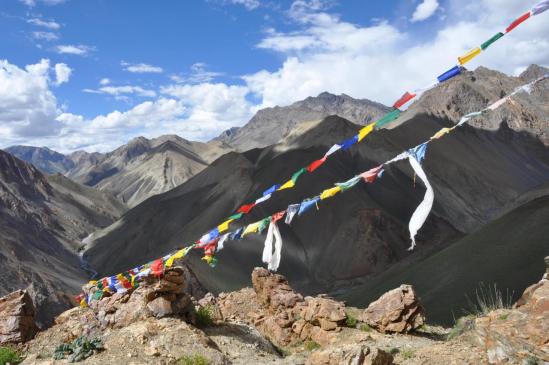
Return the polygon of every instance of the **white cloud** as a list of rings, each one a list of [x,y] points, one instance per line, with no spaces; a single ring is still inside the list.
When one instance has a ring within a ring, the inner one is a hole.
[[[208,83],[212,81],[216,78],[225,74],[220,72],[208,71],[206,63],[198,62],[193,64],[190,68],[191,72],[187,74],[183,75],[171,75],[170,78],[173,81],[177,83],[188,83],[195,84],[204,83]]]
[[[121,61],[121,65],[123,66],[124,70],[129,72],[136,73],[162,73],[164,70],[160,67],[147,64],[143,63],[134,64],[128,63],[124,61]]]
[[[243,5],[246,9],[251,10],[253,10],[257,8],[261,5],[260,1],[256,0],[230,0],[232,4]]]
[[[143,89],[142,87],[136,86],[124,85],[126,86],[103,86],[96,90],[90,89],[84,89],[83,91],[90,93],[107,94],[111,95],[116,97],[125,94],[133,94],[144,97],[156,97],[156,92],[152,90]]]
[[[60,85],[69,81],[71,75],[73,70],[70,67],[63,63],[59,63],[55,65],[55,72],[56,78],[55,85]]]
[[[52,20],[49,21],[40,19],[41,18],[30,18],[32,19],[27,19],[27,23],[42,27],[55,30],[59,29],[61,26],[60,24]]]
[[[2,128],[0,132],[0,139],[5,143],[21,138],[55,135],[60,130],[60,124],[55,121],[57,114],[57,100],[49,88],[50,78],[49,80],[50,64],[49,60],[44,59],[36,64],[28,65],[23,69],[4,60],[0,60],[0,124]]]
[[[32,7],[36,6],[37,2],[39,2],[43,3],[47,5],[55,5],[63,3],[68,0],[20,0],[20,2],[21,2],[27,6]]]
[[[37,40],[52,41],[54,41],[58,39],[59,38],[58,35],[52,32],[50,32],[36,31],[32,33],[32,37]]]
[[[82,56],[87,56],[90,52],[94,50],[94,47],[87,46],[83,45],[58,45],[55,49],[57,53],[64,54],[68,54]]]
[[[107,85],[111,83],[111,80],[108,78],[104,78],[100,80],[99,84],[103,86]]]
[[[436,11],[439,7],[439,4],[437,0],[423,0],[417,7],[414,12],[411,19],[412,22],[416,22],[425,20],[429,18],[434,15]]]

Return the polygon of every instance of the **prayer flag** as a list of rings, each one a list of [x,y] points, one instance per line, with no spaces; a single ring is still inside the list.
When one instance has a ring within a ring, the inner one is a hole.
[[[450,79],[460,74],[461,70],[459,66],[454,66],[454,67],[445,72],[437,77],[438,81],[441,83]]]
[[[375,122],[364,127],[359,131],[358,138],[358,142],[362,141],[367,135],[373,131],[376,124]]]
[[[341,187],[338,186],[328,189],[325,190],[321,193],[320,198],[322,200],[332,197],[336,194],[341,191]]]
[[[396,109],[398,109],[416,96],[416,94],[407,92],[405,92],[401,97],[401,98],[394,103],[393,107]]]
[[[526,20],[531,16],[531,12],[529,11],[528,11],[516,19],[506,28],[505,32],[508,33],[519,25]]]
[[[338,144],[334,144],[328,151],[329,152],[326,152],[325,156],[329,156],[337,151],[342,148],[342,146]]]
[[[389,112],[383,116],[380,120],[377,121],[375,125],[375,129],[380,129],[382,126],[395,120],[399,117],[400,113],[400,109],[394,109],[393,111]]]
[[[431,137],[430,138],[431,140],[438,139],[444,135],[448,133],[453,129],[451,128],[442,128]]]
[[[481,44],[481,48],[482,50],[486,50],[488,47],[499,39],[505,35],[501,32],[499,32],[496,34],[488,40]]]
[[[326,161],[326,157],[324,157],[320,159],[313,162],[307,167],[307,171],[312,172],[314,171]]]
[[[531,13],[532,11],[532,15],[537,15],[549,9],[549,0],[542,0],[532,8]]]
[[[244,230],[244,228],[242,227],[238,229],[230,235],[230,239],[233,240],[240,240],[242,238],[242,234]]]
[[[237,212],[245,214],[247,214],[252,210],[255,205],[255,203],[251,203],[251,204],[244,205],[239,208]]]
[[[258,231],[261,221],[259,221],[248,225],[244,230],[242,234],[242,237],[246,236],[246,235],[251,233],[255,233]]]
[[[310,209],[311,207],[315,206],[319,199],[319,197],[315,197],[315,198],[308,200],[303,201],[300,205],[298,213],[298,216],[300,216]]]
[[[345,191],[356,185],[360,180],[361,177],[359,176],[355,176],[349,180],[341,183],[336,183],[337,186],[340,187],[341,191]]]
[[[273,194],[267,194],[269,195],[265,195],[255,201],[255,205],[257,205],[261,203],[270,199],[272,195]]]
[[[412,154],[410,154],[409,161],[416,175],[422,180],[426,187],[426,191],[423,199],[414,212],[410,220],[409,225],[411,244],[409,250],[412,250],[415,246],[415,236],[426,220],[431,210],[434,199],[434,193],[425,173],[422,168],[419,160]],[[422,144],[425,146],[426,149],[426,144]]]
[[[276,222],[283,218],[286,213],[286,211],[280,211],[282,212],[278,212],[272,215],[271,218],[273,222]]]
[[[466,64],[468,62],[481,53],[481,48],[479,47],[477,47],[469,51],[464,55],[458,58],[459,63],[462,65]]]
[[[425,142],[417,146],[412,149],[408,150],[409,154],[413,156],[418,162],[422,162],[425,156],[427,146],[427,142]]]
[[[375,167],[359,175],[362,178],[368,183],[373,183],[381,171],[383,167],[383,165],[381,165],[376,167]]]
[[[264,229],[268,227],[268,226],[271,221],[271,217],[270,216],[263,219],[259,222],[258,233],[262,233]]]
[[[274,185],[265,191],[263,192],[263,196],[271,195],[272,193],[276,191],[280,188],[280,184],[275,184],[277,185]]]
[[[161,258],[156,260],[152,263],[150,268],[153,275],[159,277],[163,274],[164,266],[163,260]]]
[[[222,236],[221,237],[218,243],[217,248],[217,252],[221,251],[224,247],[224,245],[225,241],[229,238],[230,234],[231,233],[227,233]]]
[[[355,136],[346,140],[342,142],[341,147],[342,150],[346,150],[358,142],[358,135]]]
[[[289,225],[290,225],[294,217],[298,212],[300,207],[300,204],[292,204],[287,207],[286,214],[285,223]]]
[[[282,190],[292,188],[296,185],[295,184],[293,180],[288,180],[287,182],[282,185],[279,189],[280,190]]]
[[[229,219],[219,225],[218,228],[219,233],[221,233],[227,231],[229,228],[230,223],[234,220],[233,219]]]
[[[236,220],[240,219],[243,215],[243,213],[236,213],[238,214],[234,214],[227,218],[229,220]]]

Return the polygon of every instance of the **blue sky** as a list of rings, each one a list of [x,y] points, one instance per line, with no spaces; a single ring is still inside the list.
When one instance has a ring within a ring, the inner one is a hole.
[[[119,0],[3,0],[0,6],[0,31],[4,38],[0,46],[0,111],[0,147],[16,144],[43,145],[65,152],[81,149],[107,151],[139,135],[153,137],[166,133],[176,133],[186,138],[206,141],[232,126],[244,125],[259,108],[287,104],[324,91],[371,99],[389,104],[408,88],[417,88],[430,83],[438,74],[454,64],[456,56],[483,41],[533,5],[535,1],[489,0],[396,0],[392,1],[322,0],[271,1],[265,0],[197,0],[179,1]],[[509,73],[518,73],[531,63],[549,64],[548,23],[544,13],[505,38],[471,66],[485,65]]]

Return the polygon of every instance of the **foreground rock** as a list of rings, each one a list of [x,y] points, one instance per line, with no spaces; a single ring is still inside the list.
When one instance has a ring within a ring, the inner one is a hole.
[[[0,298],[0,344],[15,343],[20,343],[25,342],[33,338],[37,332],[38,328],[35,322],[35,308],[29,295],[26,291],[18,290],[4,297]]]
[[[491,312],[487,315],[475,320],[475,332],[478,343],[486,350],[490,363],[525,363],[530,360],[549,362],[549,279],[549,256],[546,260],[547,271],[542,280],[526,289],[522,297],[511,310],[502,309]]]
[[[425,323],[424,310],[412,286],[410,285],[401,285],[400,287],[392,290],[384,294],[376,301],[370,304],[367,309],[363,312],[362,320],[370,326],[383,333],[387,332],[406,333],[416,330]]]
[[[393,364],[393,356],[385,351],[376,348],[372,349],[364,344],[353,344],[339,347],[338,348],[315,352],[308,359],[306,364],[309,365],[389,365]]]

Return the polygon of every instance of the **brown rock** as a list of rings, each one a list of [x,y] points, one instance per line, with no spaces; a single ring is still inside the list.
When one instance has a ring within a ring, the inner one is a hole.
[[[376,301],[370,304],[365,310],[362,315],[362,321],[374,328],[382,332],[390,332],[405,333],[413,331],[423,325],[425,320],[424,315],[424,310],[417,297],[413,288],[411,285],[401,285],[400,287],[392,290],[384,294]]]
[[[290,287],[288,282],[282,275],[274,274],[263,268],[254,268],[252,275],[252,279],[253,287],[257,295],[259,302],[273,310],[276,310],[280,308],[292,308],[299,302],[303,302],[303,297],[297,293]]]
[[[301,314],[304,319],[315,324],[320,324],[320,320],[327,322],[332,322],[336,325],[344,321],[346,317],[345,309],[345,305],[332,299],[324,298],[311,298],[306,301],[307,306],[303,308]]]
[[[391,365],[393,362],[393,356],[390,354],[376,348],[372,349],[364,344],[351,344],[315,352],[308,358],[306,364],[309,365]]]
[[[485,316],[476,319],[474,332],[478,343],[485,349],[490,363],[524,363],[530,357],[536,358],[545,362],[549,362],[549,281],[544,279],[539,283],[527,289],[521,300],[520,305],[516,305],[514,309],[502,309],[490,312]]]
[[[0,298],[0,344],[11,343],[18,343],[25,342],[33,338],[38,331],[34,318],[35,312],[34,306],[28,293],[22,290],[18,290],[4,297]]]
[[[160,318],[168,316],[173,314],[172,302],[163,297],[158,297],[152,301],[147,304],[147,308],[152,312],[155,317]]]

